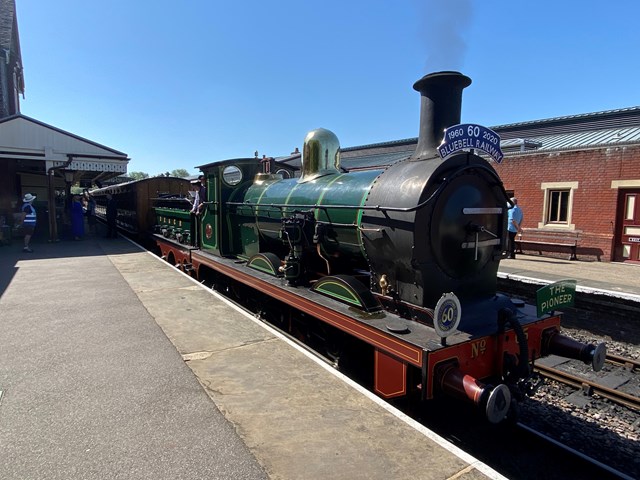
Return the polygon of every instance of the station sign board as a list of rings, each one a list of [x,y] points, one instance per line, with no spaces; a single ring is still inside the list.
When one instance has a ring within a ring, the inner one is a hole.
[[[536,293],[537,313],[539,317],[548,312],[565,307],[573,307],[575,300],[576,286],[577,280],[561,280],[538,289]]]
[[[473,124],[459,124],[447,128],[442,142],[438,149],[439,154],[443,159],[453,154],[463,150],[474,149],[479,150],[487,154],[497,163],[501,163],[504,156],[500,146],[500,136],[492,130],[484,126]]]

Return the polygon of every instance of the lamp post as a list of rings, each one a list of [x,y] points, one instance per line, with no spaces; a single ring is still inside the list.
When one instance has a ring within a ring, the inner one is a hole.
[[[70,185],[73,183],[75,174],[75,171],[69,170],[63,170],[64,178],[65,178],[65,182]]]
[[[65,225],[70,224],[71,214],[71,187],[74,181],[76,171],[70,170],[62,170],[65,182],[65,197],[63,215],[63,221]]]

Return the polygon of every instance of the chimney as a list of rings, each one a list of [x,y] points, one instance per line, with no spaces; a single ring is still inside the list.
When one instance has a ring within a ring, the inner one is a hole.
[[[462,90],[471,84],[470,78],[458,72],[448,71],[427,74],[415,83],[413,88],[421,94],[420,128],[417,147],[411,159],[418,160],[433,158],[438,156],[437,149],[444,136],[444,130],[449,127],[460,123],[462,96]]]

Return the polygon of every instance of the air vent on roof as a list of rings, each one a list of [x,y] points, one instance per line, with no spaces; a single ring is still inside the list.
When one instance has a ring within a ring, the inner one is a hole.
[[[501,141],[500,146],[503,152],[513,152],[520,151],[520,152],[536,150],[542,147],[542,142],[532,140],[524,138],[514,138]]]

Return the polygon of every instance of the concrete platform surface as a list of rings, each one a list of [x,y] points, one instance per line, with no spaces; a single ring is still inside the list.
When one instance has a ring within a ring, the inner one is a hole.
[[[177,270],[125,240],[89,239],[83,241],[34,245],[35,253],[21,253],[18,246],[0,248],[0,466],[1,479],[259,479],[376,479],[380,478],[443,479],[502,478],[499,474],[411,420],[282,337]]]
[[[640,264],[634,263],[572,261],[535,255],[517,255],[516,259],[506,259],[501,261],[499,272],[500,277],[516,280],[543,284],[565,279],[577,279],[577,290],[583,292],[640,302]]]

